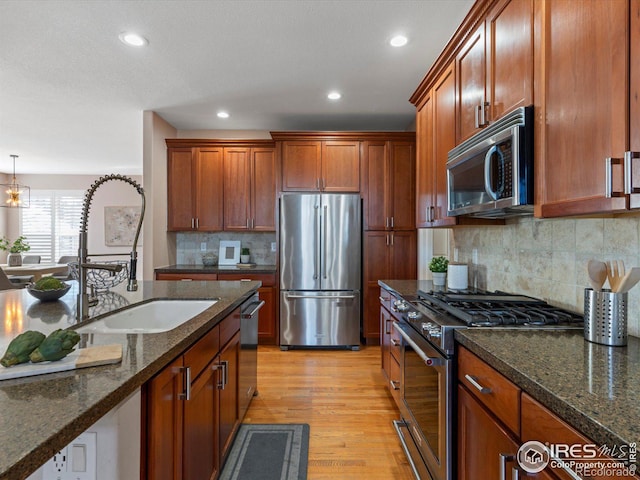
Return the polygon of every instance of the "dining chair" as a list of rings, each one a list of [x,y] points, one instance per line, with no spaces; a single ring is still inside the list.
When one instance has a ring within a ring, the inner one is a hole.
[[[22,286],[21,285],[17,285],[11,282],[5,272],[1,269],[0,270],[0,290],[17,289],[22,288]]]
[[[61,256],[56,263],[61,264],[68,264],[72,262],[78,262],[78,256]],[[73,279],[70,267],[66,273],[61,273],[53,274],[52,276],[60,280],[69,280]]]
[[[24,264],[40,264],[41,262],[41,256],[39,255],[27,255],[23,257],[22,262]]]
[[[30,275],[11,275],[7,277],[14,284],[19,286],[16,288],[21,288],[34,281],[34,276]],[[41,264],[41,255],[25,255],[22,259],[22,264],[24,265]]]

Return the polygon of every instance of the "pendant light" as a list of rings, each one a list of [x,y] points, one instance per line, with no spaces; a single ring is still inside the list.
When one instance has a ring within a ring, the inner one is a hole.
[[[1,207],[16,208],[28,208],[30,205],[30,187],[18,183],[15,174],[15,162],[19,155],[9,155],[13,160],[13,175],[11,183],[7,184],[0,184],[0,189],[4,190],[6,195],[5,202],[0,204]]]

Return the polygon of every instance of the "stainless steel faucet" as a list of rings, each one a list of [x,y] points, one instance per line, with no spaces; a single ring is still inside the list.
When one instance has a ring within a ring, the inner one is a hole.
[[[137,265],[137,245],[145,210],[145,197],[143,188],[131,178],[117,174],[112,174],[100,178],[94,182],[85,195],[82,214],[81,226],[79,236],[78,263],[78,291],[76,317],[79,321],[87,319],[89,307],[98,304],[98,299],[94,295],[90,297],[87,291],[87,269],[99,269],[117,272],[123,269],[121,265],[104,264],[88,262],[87,239],[88,218],[92,200],[96,190],[106,182],[114,180],[122,181],[133,186],[142,197],[141,212],[134,239],[133,246],[130,256],[129,277],[126,291],[137,291],[136,273]]]

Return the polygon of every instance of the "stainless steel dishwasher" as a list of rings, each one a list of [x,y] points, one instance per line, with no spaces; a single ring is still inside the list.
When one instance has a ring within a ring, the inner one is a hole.
[[[241,344],[239,364],[239,376],[238,395],[240,419],[243,419],[253,396],[257,394],[257,358],[258,332],[259,310],[265,305],[265,301],[260,299],[257,292],[244,302],[241,307]]]

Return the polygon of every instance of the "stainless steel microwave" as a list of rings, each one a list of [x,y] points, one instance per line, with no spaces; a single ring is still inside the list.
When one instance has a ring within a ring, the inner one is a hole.
[[[513,216],[533,214],[533,191],[534,187],[533,168],[533,105],[517,109],[473,136],[449,152],[447,164],[447,182],[448,216],[466,215],[484,218],[503,218]]]

